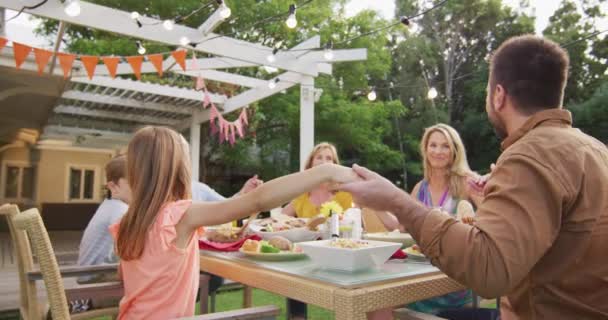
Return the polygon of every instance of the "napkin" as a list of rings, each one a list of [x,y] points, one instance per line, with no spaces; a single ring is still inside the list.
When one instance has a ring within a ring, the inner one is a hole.
[[[401,249],[399,249],[388,259],[405,259],[407,258],[407,254]]]
[[[237,241],[228,243],[222,243],[209,241],[204,238],[199,240],[199,249],[203,250],[220,251],[238,251],[244,242],[249,239],[261,241],[261,237],[257,235],[253,234],[245,237]]]

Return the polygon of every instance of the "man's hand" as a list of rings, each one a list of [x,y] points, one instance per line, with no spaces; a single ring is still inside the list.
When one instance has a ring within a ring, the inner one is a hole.
[[[258,175],[255,175],[246,181],[241,189],[238,194],[245,194],[251,191],[260,186],[264,183],[263,180],[258,179]]]
[[[471,192],[479,196],[483,196],[484,189],[487,182],[490,176],[495,169],[495,164],[492,164],[490,168],[491,172],[487,174],[482,176],[469,176],[467,179],[467,183]]]
[[[396,207],[402,205],[405,193],[394,185],[388,180],[376,173],[365,168],[354,164],[353,171],[362,179],[359,181],[344,183],[338,186],[338,189],[352,194],[357,205],[363,207],[368,207],[375,210],[394,212]]]

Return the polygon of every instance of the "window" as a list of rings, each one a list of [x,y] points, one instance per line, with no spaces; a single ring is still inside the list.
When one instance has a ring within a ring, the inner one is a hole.
[[[70,167],[69,172],[69,200],[95,200],[95,170],[88,168]]]
[[[6,200],[16,201],[17,202],[27,200],[34,200],[35,178],[35,168],[23,163],[17,163],[9,162],[5,164],[4,169],[5,177],[3,181],[3,192],[2,197]]]

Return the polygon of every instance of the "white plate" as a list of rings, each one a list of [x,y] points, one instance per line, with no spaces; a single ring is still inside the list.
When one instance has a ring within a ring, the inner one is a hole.
[[[246,251],[241,248],[240,247],[239,251],[247,256],[257,260],[272,261],[283,261],[301,259],[307,256],[303,252],[283,251],[276,253],[265,253]]]
[[[401,246],[399,243],[365,240],[369,246],[354,249],[331,247],[329,243],[333,240],[322,240],[318,241],[303,242],[298,244],[302,251],[306,254],[319,266],[324,268],[345,271],[355,271],[381,265],[389,259]]]
[[[416,243],[415,241],[409,233],[384,232],[377,232],[375,233],[367,233],[363,235],[363,238],[369,240],[382,241],[400,243],[405,247],[408,247]]]

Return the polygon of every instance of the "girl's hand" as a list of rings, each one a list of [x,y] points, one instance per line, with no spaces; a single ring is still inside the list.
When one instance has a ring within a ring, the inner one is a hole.
[[[362,180],[356,172],[352,168],[346,167],[339,165],[331,164],[329,170],[331,170],[331,182],[338,184],[347,183],[358,181]]]

